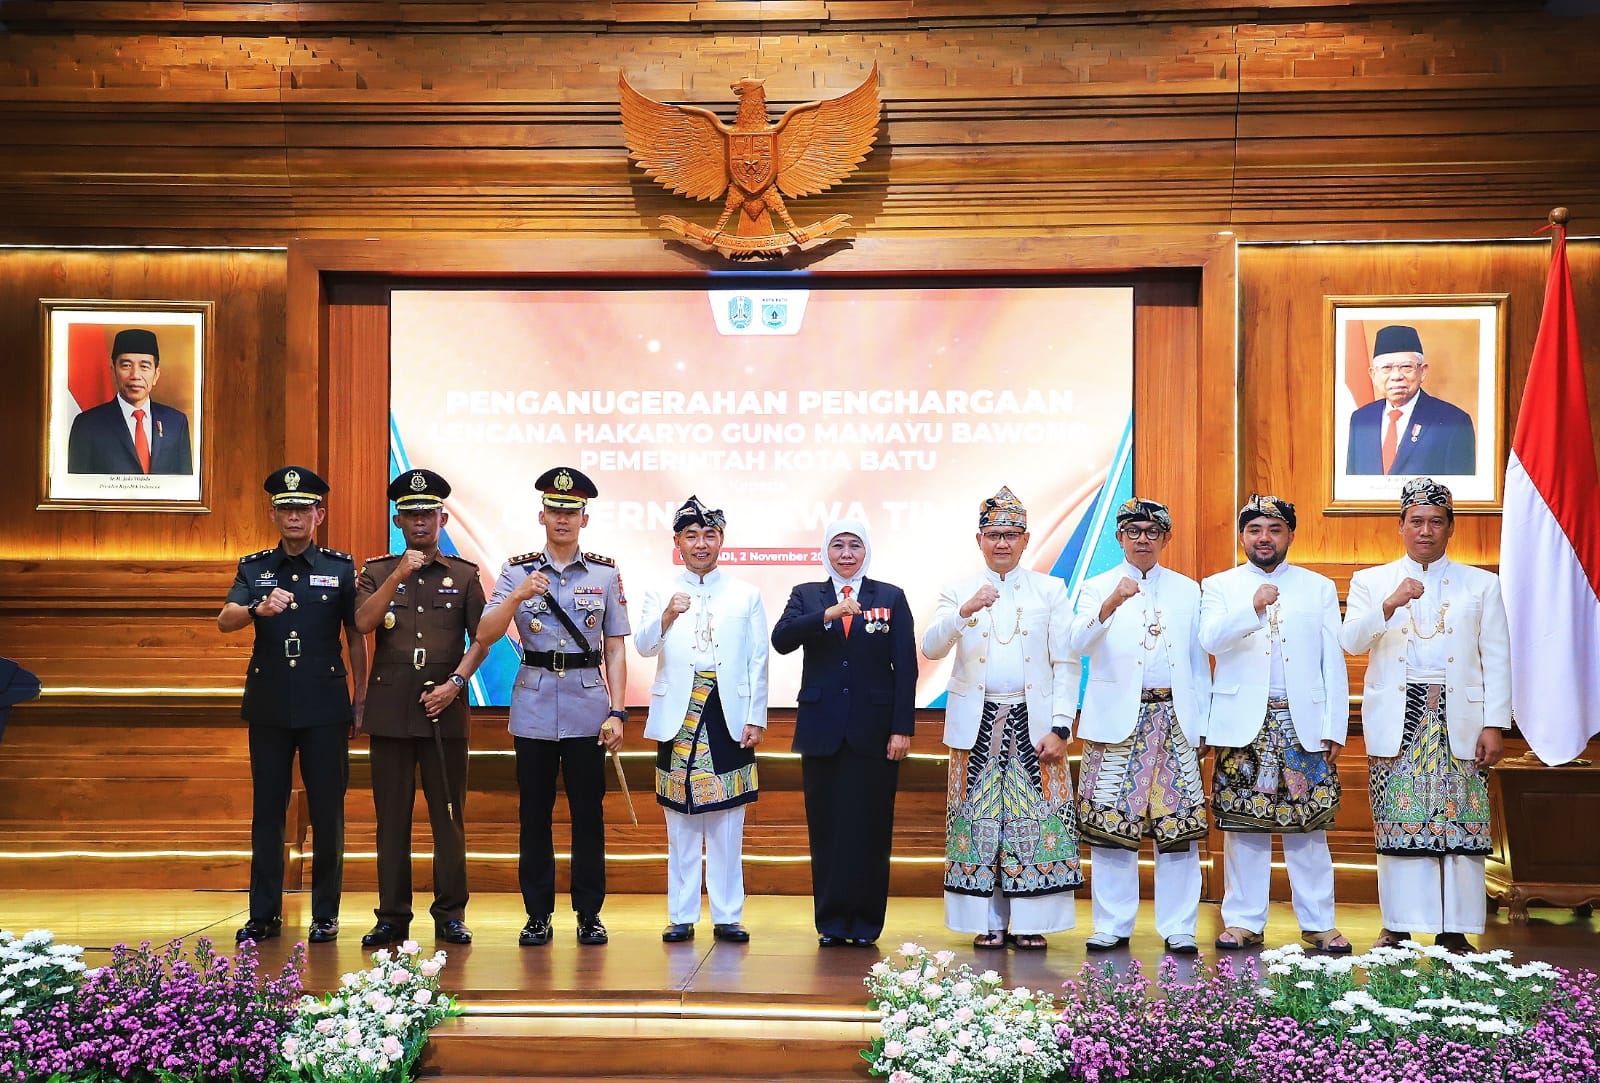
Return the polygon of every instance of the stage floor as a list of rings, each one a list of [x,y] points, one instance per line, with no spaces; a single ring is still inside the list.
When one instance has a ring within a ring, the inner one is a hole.
[[[1049,989],[1074,974],[1086,958],[1122,963],[1133,957],[1152,967],[1163,957],[1148,900],[1129,949],[1090,956],[1083,945],[1091,920],[1087,895],[1077,901],[1079,928],[1052,936],[1045,952],[974,951],[970,937],[945,930],[939,898],[892,898],[885,931],[877,949],[818,947],[807,896],[750,897],[744,920],[753,938],[746,946],[715,942],[708,916],[703,917],[696,940],[679,945],[660,942],[666,907],[660,896],[612,896],[603,913],[612,941],[602,948],[577,945],[571,911],[557,911],[554,941],[543,948],[519,948],[515,939],[524,919],[520,897],[509,892],[474,895],[467,916],[476,943],[450,947],[444,983],[472,1011],[569,1010],[575,1001],[629,1014],[672,1014],[760,1004],[789,1012],[849,1018],[864,1007],[863,975],[873,961],[908,940],[956,952],[959,960],[1000,971],[1010,983]],[[228,952],[246,911],[243,891],[31,891],[0,889],[0,926],[16,933],[47,927],[59,942],[83,945],[86,962],[96,965],[114,944],[209,936]],[[1600,970],[1600,917],[1578,917],[1569,910],[1535,908],[1527,925],[1512,925],[1504,911],[1492,915],[1478,944],[1565,966]],[[331,989],[342,974],[367,964],[359,938],[370,926],[374,894],[350,891],[344,895],[341,938],[334,944],[309,946],[305,985],[310,992]],[[296,892],[285,899],[285,936],[262,946],[263,963],[276,967],[307,930],[309,897]],[[1375,939],[1382,921],[1375,905],[1340,905],[1340,926],[1360,951]],[[1280,946],[1299,938],[1290,905],[1273,904],[1267,946]],[[1206,959],[1221,955],[1208,946],[1222,927],[1216,905],[1202,904],[1199,934]],[[413,925],[425,950],[434,950],[430,920]]]

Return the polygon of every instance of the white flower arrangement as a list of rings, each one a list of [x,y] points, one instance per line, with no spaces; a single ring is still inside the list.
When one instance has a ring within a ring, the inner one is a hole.
[[[89,970],[81,960],[84,949],[80,946],[53,943],[53,934],[46,930],[35,929],[18,938],[9,930],[0,929],[0,1029],[5,1029],[13,1019],[38,1007],[46,1007],[54,1001],[70,998]]]
[[[1332,1032],[1363,1040],[1433,1029],[1454,1040],[1480,1045],[1523,1032],[1537,1017],[1548,1000],[1556,969],[1540,961],[1511,966],[1509,950],[1457,955],[1439,947],[1408,940],[1398,946],[1375,948],[1363,955],[1330,958],[1306,954],[1298,944],[1261,953],[1273,1004],[1290,1009],[1298,1018],[1312,1018]]]
[[[873,965],[865,980],[872,1006],[880,1013],[882,1033],[862,1055],[874,1075],[887,1076],[891,1083],[981,1083],[1001,1079],[1017,1083],[1030,1083],[1059,1076],[1069,1065],[1069,1055],[1057,1036],[1061,1013],[1050,995],[1021,988],[1003,988],[1001,976],[991,969],[976,976],[967,964],[953,969],[954,952],[931,952],[913,942],[901,946],[898,965],[893,955]]]
[[[453,999],[439,990],[438,978],[448,959],[443,949],[423,959],[417,941],[407,940],[393,953],[384,949],[372,955],[373,968],[342,975],[340,989],[321,998],[304,996],[298,1014],[280,1048],[291,1077],[313,1083],[396,1083],[414,1078],[414,1066],[433,1026],[460,1011]]]

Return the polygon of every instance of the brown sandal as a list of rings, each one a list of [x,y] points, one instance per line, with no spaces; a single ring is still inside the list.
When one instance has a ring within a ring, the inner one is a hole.
[[[973,942],[973,948],[980,950],[1002,950],[1006,945],[1007,934],[1002,931],[993,931],[977,935]]]
[[[1045,936],[1038,934],[1007,934],[1006,939],[1016,950],[1033,951],[1039,951],[1046,950],[1048,946]]]
[[[1302,940],[1315,952],[1333,955],[1343,955],[1352,953],[1353,947],[1347,938],[1335,928],[1318,932],[1302,930]]]
[[[1380,935],[1374,943],[1372,948],[1386,948],[1399,947],[1403,941],[1412,939],[1411,934],[1407,932],[1390,930],[1386,928],[1381,931]]]
[[[1241,927],[1230,927],[1226,928],[1216,939],[1214,943],[1216,948],[1223,950],[1239,950],[1262,946],[1264,942],[1264,934],[1250,931]]]

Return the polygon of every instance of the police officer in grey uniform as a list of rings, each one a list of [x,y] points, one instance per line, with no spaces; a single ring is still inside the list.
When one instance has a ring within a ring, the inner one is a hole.
[[[449,517],[442,504],[452,489],[446,479],[431,470],[413,468],[394,478],[387,492],[397,511],[392,520],[405,539],[405,552],[368,559],[358,578],[357,629],[377,633],[364,720],[370,743],[370,769],[375,812],[379,898],[376,924],[361,940],[369,948],[406,940],[412,918],[412,818],[419,770],[432,829],[434,899],[431,910],[437,938],[453,944],[469,944],[473,938],[464,920],[468,894],[464,817],[470,715],[464,688],[488,652],[486,646],[471,641],[486,603],[476,564],[439,551],[440,534]]]
[[[544,549],[511,557],[501,569],[475,640],[489,647],[514,624],[523,660],[512,694],[509,728],[514,738],[520,799],[519,879],[528,919],[518,938],[522,947],[548,944],[555,896],[555,871],[551,824],[558,771],[563,773],[572,828],[571,893],[579,944],[605,944],[609,936],[599,917],[605,895],[604,818],[605,754],[621,745],[626,720],[626,636],[631,632],[620,573],[611,559],[579,550],[579,532],[587,523],[586,502],[599,494],[592,480],[574,468],[560,467],[546,471],[534,483],[543,496],[539,520],[547,535]]]
[[[314,845],[310,943],[330,942],[338,936],[344,841],[344,800],[348,779],[348,741],[359,730],[367,671],[366,644],[355,628],[356,573],[351,556],[313,544],[314,533],[324,520],[327,483],[306,467],[285,466],[269,475],[263,486],[270,496],[271,518],[282,539],[276,547],[241,557],[236,578],[216,623],[224,634],[254,626],[255,639],[240,712],[247,722],[253,793],[249,920],[236,934],[237,941],[270,939],[280,935],[285,820],[297,751],[308,801]],[[343,628],[357,700],[352,703],[339,641]]]

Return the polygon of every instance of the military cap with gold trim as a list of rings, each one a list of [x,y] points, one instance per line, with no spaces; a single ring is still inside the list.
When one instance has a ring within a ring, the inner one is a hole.
[[[328,483],[308,468],[290,465],[282,467],[270,474],[263,483],[263,488],[269,495],[274,506],[307,506],[320,503],[330,490]]]
[[[434,471],[417,468],[403,472],[392,480],[387,491],[388,499],[394,502],[397,511],[423,511],[439,508],[450,494],[451,487],[447,480]]]
[[[542,502],[545,507],[560,510],[580,510],[584,508],[588,500],[598,496],[597,486],[584,474],[575,468],[562,466],[548,470],[537,478],[534,486],[543,494]]]

